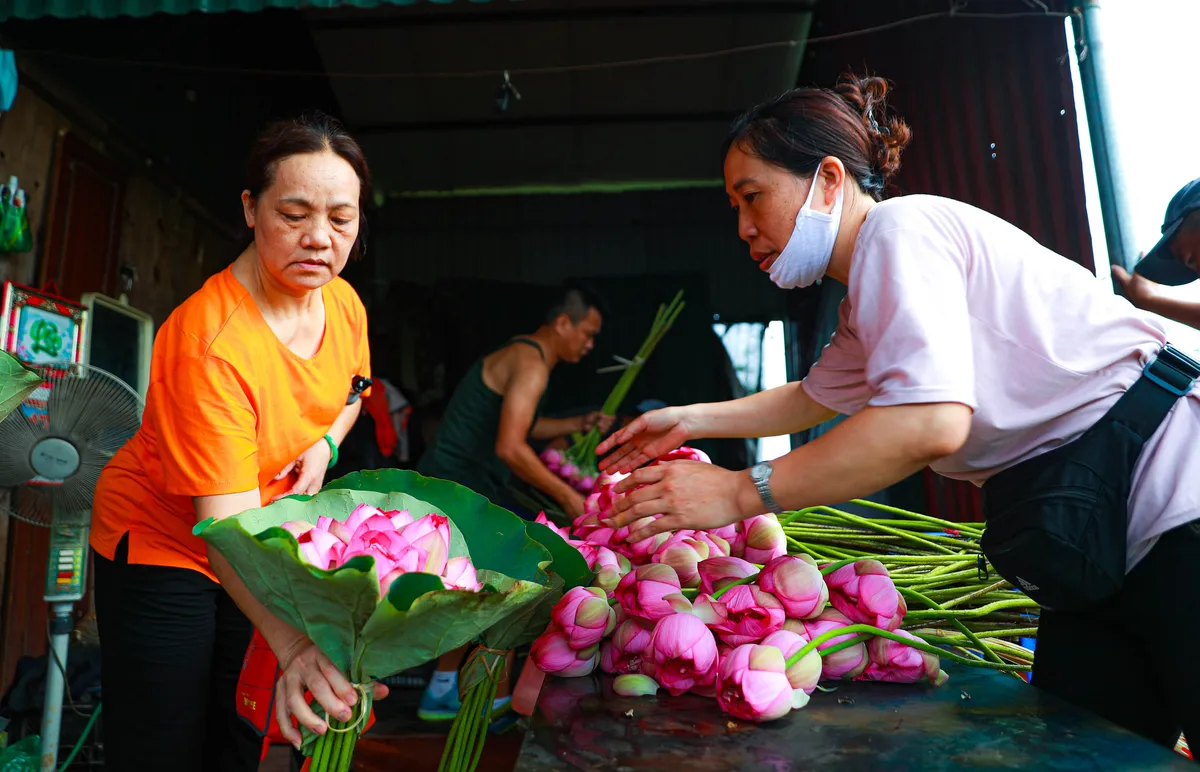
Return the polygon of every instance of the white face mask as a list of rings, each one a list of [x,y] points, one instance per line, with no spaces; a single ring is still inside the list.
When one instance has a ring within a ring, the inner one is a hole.
[[[832,212],[827,214],[813,210],[811,206],[816,186],[815,176],[807,198],[797,215],[794,230],[785,247],[772,264],[769,275],[773,283],[784,289],[811,286],[824,275],[828,267],[839,228],[843,202],[844,186],[838,190]]]

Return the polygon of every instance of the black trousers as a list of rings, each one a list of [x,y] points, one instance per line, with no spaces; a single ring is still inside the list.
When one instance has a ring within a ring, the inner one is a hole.
[[[1165,533],[1153,549],[1128,575],[1123,590],[1101,611],[1082,614],[1042,611],[1032,684],[1164,746],[1174,747],[1181,730],[1192,743],[1200,744],[1200,636],[1200,613],[1195,605],[1200,582],[1200,520]]]
[[[186,569],[127,564],[127,538],[121,542],[113,562],[94,554],[96,606],[101,640],[102,688],[106,769],[118,772],[255,772],[258,768],[263,740],[236,714],[235,697],[242,662],[252,634],[252,626],[221,586],[199,573]]]

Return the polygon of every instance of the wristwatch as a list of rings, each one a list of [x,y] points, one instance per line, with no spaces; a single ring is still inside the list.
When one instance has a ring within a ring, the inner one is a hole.
[[[772,493],[769,483],[769,479],[775,470],[770,462],[761,462],[750,469],[750,476],[756,488],[763,503],[769,512],[777,514],[782,512]]]

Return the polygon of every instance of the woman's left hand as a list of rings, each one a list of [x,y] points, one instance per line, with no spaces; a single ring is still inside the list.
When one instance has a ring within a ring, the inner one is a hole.
[[[325,439],[321,438],[306,450],[294,461],[289,464],[275,477],[276,481],[281,480],[293,473],[297,475],[296,481],[288,492],[272,497],[272,502],[293,495],[314,495],[320,490],[331,458],[331,451]]]
[[[630,535],[628,540],[632,543],[660,533],[682,529],[713,529],[731,524],[758,513],[746,510],[757,506],[748,499],[747,490],[757,498],[753,485],[745,472],[735,472],[707,463],[679,460],[638,469],[616,486],[616,493],[626,493],[615,502],[609,522],[613,527],[622,527],[645,517],[659,514],[663,515]]]

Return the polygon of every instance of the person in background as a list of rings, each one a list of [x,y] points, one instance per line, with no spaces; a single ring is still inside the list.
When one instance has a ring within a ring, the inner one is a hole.
[[[619,528],[660,513],[627,537],[632,542],[669,530],[718,528],[761,513],[789,511],[865,497],[924,469],[981,485],[988,525],[981,549],[999,574],[1042,604],[1032,684],[1169,748],[1181,735],[1200,738],[1200,660],[1188,653],[1200,646],[1200,615],[1190,611],[1200,594],[1200,418],[1200,365],[1169,345],[1161,322],[1099,284],[1089,270],[1056,254],[1004,220],[964,203],[930,195],[882,196],[912,132],[888,107],[886,80],[846,76],[831,90],[801,87],[752,109],[736,121],[724,147],[725,185],[741,237],[761,272],[780,288],[809,287],[823,277],[847,285],[837,329],[804,380],[728,402],[679,406],[648,412],[601,444],[602,469],[634,473],[616,486],[621,497],[606,524]],[[842,413],[846,420],[774,461],[739,470],[688,461],[642,466],[690,439],[768,436],[801,432]],[[1169,240],[1177,258],[1194,266],[1190,222],[1182,222]],[[1119,667],[1118,678],[1097,676]]]
[[[475,363],[456,387],[432,442],[416,468],[421,475],[455,481],[501,505],[512,507],[507,487],[512,474],[556,500],[572,519],[584,512],[584,496],[544,466],[528,439],[550,440],[599,425],[606,432],[613,421],[597,412],[565,418],[540,417],[550,373],[561,362],[577,363],[591,351],[602,324],[599,298],[581,287],[566,286],[538,329],[530,335],[515,338]],[[466,654],[463,648],[442,656],[420,703],[419,718],[428,721],[451,721],[462,706],[458,698],[457,675]],[[503,711],[510,703],[506,683],[496,700],[496,707]]]
[[[1198,279],[1200,268],[1200,178],[1190,182],[1177,192],[1168,205],[1162,227],[1162,236],[1153,248],[1140,259],[1132,274],[1116,264],[1112,268],[1113,275],[1125,296],[1137,307],[1200,330],[1200,300],[1186,300],[1173,296],[1165,287],[1186,285]]]
[[[330,714],[349,719],[357,691],[307,636],[273,615],[252,595],[226,560],[192,532],[198,521],[232,516],[291,494],[316,494],[338,446],[358,416],[362,401],[351,396],[371,373],[365,310],[353,288],[338,275],[364,248],[364,205],[370,199],[368,166],[358,145],[333,119],[319,115],[275,124],[259,136],[247,163],[242,205],[253,241],[230,266],[212,277],[170,315],[156,335],[143,425],[102,470],[94,497],[91,537],[101,650],[106,768],[118,772],[255,772],[263,742],[237,712],[234,694],[254,627],[264,636],[283,670],[276,687],[276,719],[285,738],[298,748],[302,739],[291,718],[320,734],[328,727],[310,708],[306,691]]]
[[[583,513],[584,497],[546,468],[528,440],[549,440],[588,430],[597,423],[606,432],[613,420],[597,411],[565,418],[549,418],[540,415],[551,373],[559,362],[577,363],[591,351],[602,324],[599,298],[580,287],[566,286],[536,332],[515,338],[474,363],[455,389],[432,442],[416,466],[422,475],[454,481],[474,490],[500,506],[511,506],[507,486],[513,475],[552,498],[573,519]]]

